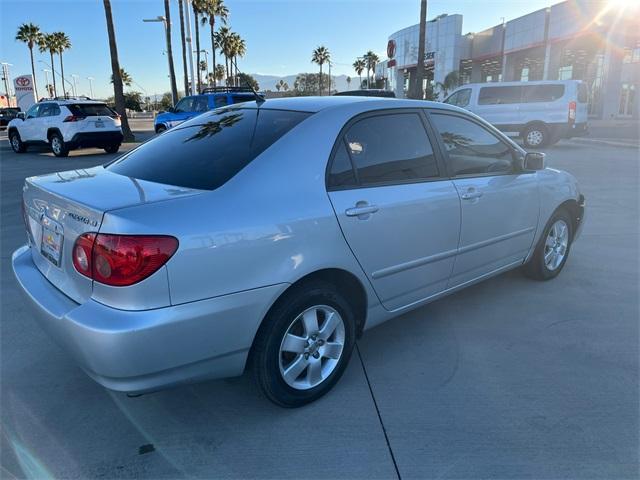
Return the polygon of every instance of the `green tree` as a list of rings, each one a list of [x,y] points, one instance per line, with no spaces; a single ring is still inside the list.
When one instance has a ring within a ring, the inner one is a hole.
[[[109,43],[113,82],[114,88],[114,100],[117,113],[120,115],[122,124],[121,125],[125,142],[131,142],[136,140],[129,126],[126,113],[125,102],[123,91],[123,82],[120,74],[121,70],[118,57],[118,52],[110,0],[103,0]]]
[[[356,73],[358,74],[360,82],[360,87],[358,88],[363,88],[362,74],[366,67],[366,63],[364,59],[360,58],[358,58],[352,65]]]
[[[207,22],[210,27],[210,37],[212,53],[212,71],[215,72],[217,65],[216,62],[216,50],[218,47],[215,38],[215,22],[217,17],[226,25],[229,15],[229,11],[223,0],[204,0],[202,6],[202,23],[204,26]],[[217,79],[215,73],[213,76],[215,87]]]
[[[25,43],[29,48],[34,90],[36,99],[40,98],[38,95],[33,52],[33,47],[37,44],[41,44],[43,35],[38,26],[32,23],[23,23],[18,29],[15,40]]]
[[[294,92],[296,96],[308,96],[317,95],[321,81],[319,73],[302,73],[297,75],[294,85]],[[329,78],[328,74],[323,74],[322,83],[328,82]]]
[[[237,79],[239,72],[237,66],[237,57],[243,58],[246,53],[246,43],[244,39],[239,36],[236,32],[232,36],[231,52],[233,61],[232,64],[232,68],[236,68],[235,69],[234,79]]]
[[[122,68],[120,68],[120,75],[121,81],[124,86],[131,87],[133,83],[133,79],[132,79],[131,75]],[[114,83],[114,76],[112,75],[110,80],[113,85]]]
[[[346,88],[350,89],[350,85],[351,81],[352,80],[350,76],[347,76],[346,79],[347,85],[348,87]]]
[[[172,98],[174,105],[178,100],[178,96],[175,73],[171,36],[171,21],[169,0],[164,0],[165,16],[165,29],[167,48],[167,52],[169,67],[170,87],[171,85]]]
[[[231,49],[232,37],[232,33],[229,27],[225,26],[221,26],[216,34],[215,32],[215,37],[214,41],[215,45],[221,52],[225,58],[226,84],[228,85],[230,82],[229,61]]]
[[[225,73],[225,68],[222,64],[217,64],[214,70],[213,75],[214,78],[216,82],[222,82],[222,81],[225,77],[226,71]]]
[[[259,84],[256,79],[252,76],[248,74],[244,73],[239,73],[238,76],[238,84],[241,86],[250,86],[254,90],[257,92],[259,89]]]
[[[330,60],[330,53],[328,49],[324,46],[318,46],[313,52],[311,61],[319,65],[319,78],[319,95],[322,95],[322,91],[323,77],[322,68],[324,63],[328,63]],[[329,83],[329,89],[331,88]]]
[[[458,87],[460,82],[459,75],[457,71],[452,71],[447,74],[442,82],[437,82],[436,84],[438,88],[443,94],[444,97],[446,97],[449,91],[453,90]]]
[[[56,39],[57,52],[59,56],[61,75],[63,94],[65,90],[65,78],[64,73],[63,54],[66,50],[70,49],[72,45],[69,37],[64,32],[58,31],[60,32],[55,32],[51,35],[54,35]]]
[[[125,107],[129,110],[138,111],[142,111],[142,102],[143,104],[142,95],[140,92],[124,92],[125,103]]]
[[[369,50],[363,57],[366,66],[367,74],[367,88],[369,88],[372,83],[375,76],[375,68],[378,62],[379,62],[379,58],[373,51]],[[374,73],[370,76],[370,72]]]
[[[52,34],[44,33],[41,38],[38,44],[40,53],[44,53],[48,52],[50,55],[51,66],[53,81],[53,97],[57,96],[57,88],[55,75],[54,60],[54,54],[57,53],[57,42],[56,37]]]

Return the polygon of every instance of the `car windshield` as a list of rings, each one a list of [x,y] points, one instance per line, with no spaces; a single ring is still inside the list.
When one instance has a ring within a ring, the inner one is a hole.
[[[71,111],[73,115],[80,116],[114,116],[116,113],[105,104],[95,103],[93,104],[71,104],[66,106]]]
[[[241,109],[235,108],[219,110],[198,118],[197,123],[190,122],[183,127],[171,130],[134,150],[129,154],[106,167],[110,171],[138,179],[196,189],[212,190],[221,186],[286,133],[311,114],[305,112],[255,109]]]

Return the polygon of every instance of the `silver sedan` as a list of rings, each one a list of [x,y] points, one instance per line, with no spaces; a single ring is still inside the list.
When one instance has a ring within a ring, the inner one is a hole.
[[[23,206],[28,243],[13,254],[13,270],[43,328],[72,355],[89,376],[109,389],[140,393],[187,382],[240,375],[249,366],[267,397],[281,406],[299,406],[321,397],[338,381],[362,332],[402,313],[487,278],[518,267],[534,279],[547,280],[559,275],[584,222],[584,199],[572,175],[544,167],[544,154],[527,153],[476,115],[448,105],[419,101],[354,97],[306,97],[248,103],[207,112],[151,140],[105,166],[27,178],[24,185]]]

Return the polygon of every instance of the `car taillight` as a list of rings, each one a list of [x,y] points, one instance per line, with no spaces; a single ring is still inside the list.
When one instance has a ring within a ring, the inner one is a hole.
[[[117,113],[114,112],[110,117],[115,120],[120,120],[121,116]]]
[[[74,122],[83,120],[87,117],[82,116],[70,115],[63,120],[63,122]]]
[[[570,103],[569,101],[569,110],[568,117],[569,123],[574,123],[576,118],[576,110],[577,106],[575,101],[571,101]]]
[[[98,282],[113,286],[127,286],[139,282],[153,274],[167,262],[178,248],[178,240],[172,236],[122,235],[85,233],[78,237],[73,248],[73,264],[78,272]]]
[[[26,205],[24,199],[21,203],[22,210],[23,220],[24,221],[27,234],[29,240],[33,239],[32,238],[30,226],[29,217]]]

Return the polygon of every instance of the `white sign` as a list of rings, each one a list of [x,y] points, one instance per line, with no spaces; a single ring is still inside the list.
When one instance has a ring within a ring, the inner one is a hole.
[[[15,78],[14,81],[14,88],[16,97],[17,105],[24,113],[36,102],[34,89],[32,75],[23,75]]]

